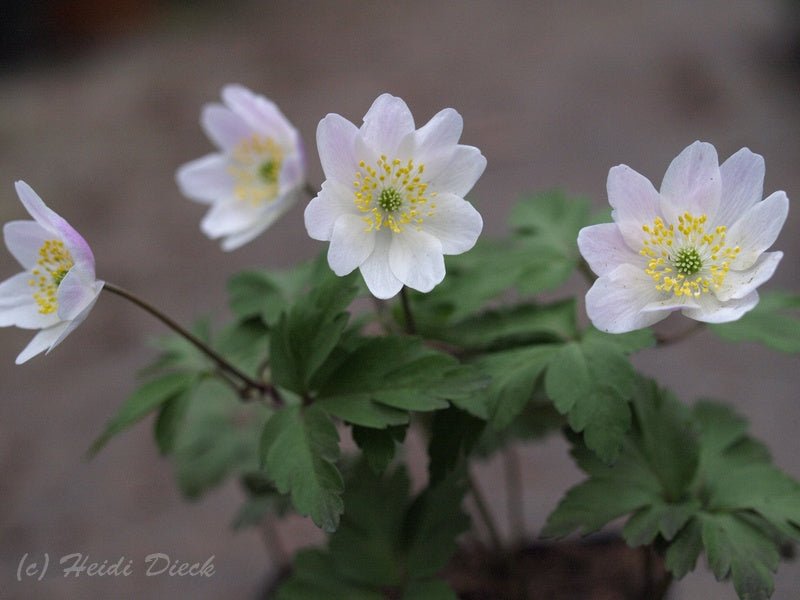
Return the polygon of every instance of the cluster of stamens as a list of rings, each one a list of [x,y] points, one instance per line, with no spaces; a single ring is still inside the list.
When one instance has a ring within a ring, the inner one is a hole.
[[[61,240],[46,240],[39,250],[39,257],[31,273],[32,277],[29,281],[29,285],[34,288],[33,297],[39,307],[39,312],[46,315],[56,312],[58,308],[57,291],[61,282],[73,266],[74,262],[71,255]]]
[[[232,160],[228,170],[235,180],[234,192],[239,199],[254,206],[273,200],[278,196],[280,175],[283,158],[283,153],[279,145],[272,138],[255,135],[240,143],[234,150],[231,155]]]
[[[643,224],[642,229],[646,236],[640,254],[649,260],[645,271],[655,282],[657,290],[672,294],[676,297],[689,296],[697,297],[712,290],[717,290],[722,286],[730,269],[730,263],[740,252],[740,247],[728,247],[725,240],[727,230],[725,226],[719,226],[706,233],[707,215],[696,217],[687,212],[678,217],[677,229],[674,224],[666,225],[661,217],[657,217],[651,225]]]
[[[405,225],[409,225],[420,228],[425,218],[435,214],[436,204],[429,200],[435,197],[435,193],[427,194],[428,183],[423,182],[424,164],[415,165],[413,160],[402,161],[398,159],[389,160],[385,155],[381,155],[374,166],[366,164],[363,160],[359,162],[359,170],[355,173],[354,190],[354,201],[360,212],[365,213],[363,219],[367,225],[366,231],[380,230],[384,226],[396,233],[400,233]]]

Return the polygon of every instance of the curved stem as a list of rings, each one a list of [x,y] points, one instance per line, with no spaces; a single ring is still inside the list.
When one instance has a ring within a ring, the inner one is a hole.
[[[233,365],[196,336],[152,305],[124,289],[106,281],[103,290],[121,297],[131,302],[146,311],[193,345],[215,363],[220,370],[237,378],[245,384],[245,388],[240,395],[245,399],[247,390],[256,390],[263,395],[269,393],[276,401],[280,401],[280,399],[269,384],[254,379]]]
[[[410,303],[406,289],[406,286],[402,287],[400,292],[402,305],[405,319],[406,332],[411,335],[416,335],[416,325],[411,308]]]
[[[524,538],[525,532],[523,492],[520,461],[517,449],[513,446],[509,446],[504,450],[505,464],[505,468],[509,522],[511,526],[512,535]]]
[[[489,511],[487,503],[478,485],[476,480],[472,474],[468,472],[467,479],[471,494],[475,502],[475,504],[487,530],[494,550],[499,552],[502,548],[502,542],[496,527]]]

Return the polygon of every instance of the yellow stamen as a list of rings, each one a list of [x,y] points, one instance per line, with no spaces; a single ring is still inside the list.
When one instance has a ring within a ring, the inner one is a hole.
[[[72,257],[62,241],[54,239],[45,241],[39,250],[39,257],[31,273],[32,277],[28,284],[34,288],[33,297],[39,307],[39,312],[45,315],[54,313],[58,310],[57,291],[61,282],[74,265]]]

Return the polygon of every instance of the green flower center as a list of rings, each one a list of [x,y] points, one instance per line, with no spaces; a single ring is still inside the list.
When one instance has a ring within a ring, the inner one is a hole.
[[[703,265],[701,258],[697,250],[691,246],[678,251],[672,262],[678,273],[684,275],[690,276],[700,271]]]
[[[382,190],[379,196],[378,201],[379,206],[384,210],[388,212],[393,212],[399,209],[402,205],[402,196],[394,187],[387,187]]]
[[[274,160],[268,160],[260,165],[258,172],[259,176],[265,183],[272,184],[276,183],[277,179],[278,165]]]

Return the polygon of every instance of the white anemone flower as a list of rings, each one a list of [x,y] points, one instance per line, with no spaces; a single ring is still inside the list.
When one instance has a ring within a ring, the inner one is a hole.
[[[286,212],[296,202],[305,180],[305,161],[299,134],[273,102],[239,85],[228,85],[222,89],[223,104],[208,104],[202,112],[201,124],[207,135],[220,151],[187,163],[177,170],[176,179],[181,192],[190,199],[212,205],[201,224],[202,231],[211,239],[222,238],[222,249],[228,251],[235,249],[254,239]]]
[[[325,180],[319,193],[305,209],[305,225],[311,238],[329,242],[328,261],[331,269],[342,277],[358,267],[372,295],[384,299],[396,295],[404,286],[426,293],[443,280],[445,274],[444,255],[460,254],[473,247],[482,229],[482,217],[464,198],[484,171],[487,161],[477,148],[458,144],[464,126],[460,114],[451,107],[440,111],[425,125],[416,131],[413,117],[404,100],[385,93],[375,100],[359,128],[338,114],[328,114],[317,128],[317,143]]]
[[[691,319],[712,323],[735,321],[757,305],[759,298],[756,288],[771,277],[782,257],[782,252],[765,252],[775,241],[787,216],[789,198],[780,190],[763,199],[764,159],[744,147],[719,166],[716,150],[711,144],[695,142],[679,154],[667,169],[659,193],[648,179],[623,164],[609,171],[607,187],[614,222],[584,228],[579,232],[578,245],[584,258],[599,277],[586,295],[587,312],[595,327],[610,333],[622,333],[650,326],[677,310]]]
[[[0,283],[0,325],[40,330],[15,360],[18,365],[43,352],[52,350],[84,320],[94,305],[105,283],[96,279],[94,255],[84,238],[61,217],[48,208],[32,188],[22,181],[17,181],[16,190],[22,203],[34,221],[15,221],[5,224],[3,231],[6,247],[21,265],[24,271]]]

